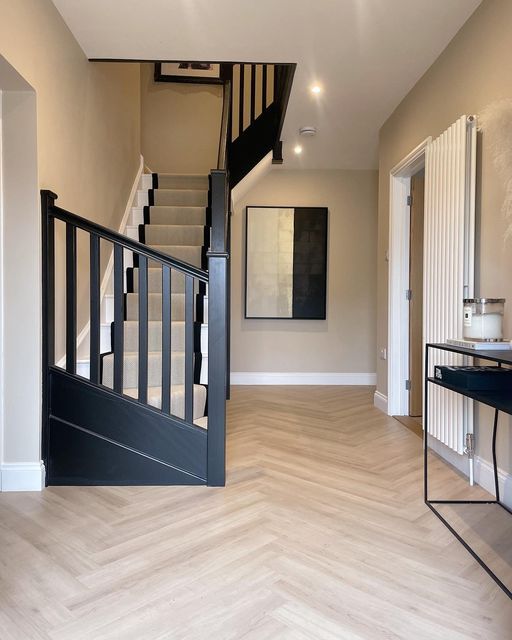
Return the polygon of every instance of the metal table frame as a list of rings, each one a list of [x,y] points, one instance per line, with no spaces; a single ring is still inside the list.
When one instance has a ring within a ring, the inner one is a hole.
[[[504,365],[512,366],[512,351],[493,351],[472,350],[447,344],[427,343],[425,347],[424,409],[424,502],[467,550],[504,592],[512,600],[512,592],[500,579],[470,545],[449,523],[437,510],[436,505],[457,504],[497,504],[510,514],[512,511],[500,500],[500,494],[496,446],[499,411],[512,415],[512,392],[509,400],[504,396],[503,401],[499,402],[499,394],[495,393],[470,391],[449,385],[429,376],[429,355],[431,349],[446,351],[489,361],[497,363],[500,367]],[[428,407],[428,394],[430,384],[434,384],[465,396],[494,408],[494,415],[492,437],[492,451],[495,491],[495,500],[431,500],[428,496]]]

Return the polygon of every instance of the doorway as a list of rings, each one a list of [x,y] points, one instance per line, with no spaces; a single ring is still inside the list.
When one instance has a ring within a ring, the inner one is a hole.
[[[410,206],[409,276],[409,381],[409,417],[421,418],[423,411],[423,265],[425,173],[424,168],[411,177],[409,202]]]
[[[390,228],[389,253],[388,359],[388,381],[387,414],[395,416],[422,416],[422,374],[423,342],[422,338],[423,274],[423,214],[425,151],[431,140],[430,136],[408,154],[390,173]]]

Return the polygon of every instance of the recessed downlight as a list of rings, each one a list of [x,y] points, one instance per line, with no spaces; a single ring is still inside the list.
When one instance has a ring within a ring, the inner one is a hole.
[[[312,93],[316,95],[320,94],[322,92],[322,88],[319,84],[315,84],[310,87],[311,94]]]
[[[303,150],[301,145],[296,145],[294,148],[294,153],[298,155],[300,155],[302,153],[302,149]]]

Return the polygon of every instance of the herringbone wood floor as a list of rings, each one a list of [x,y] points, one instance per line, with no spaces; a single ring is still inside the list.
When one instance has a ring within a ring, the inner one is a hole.
[[[416,435],[372,407],[372,391],[365,388],[301,387],[235,388],[229,406],[228,485],[225,489],[183,488],[51,488],[40,494],[0,494],[0,636],[2,640],[193,640],[316,640],[510,640],[512,636],[512,604],[421,501],[421,441]],[[455,475],[448,480],[451,488],[464,486]]]

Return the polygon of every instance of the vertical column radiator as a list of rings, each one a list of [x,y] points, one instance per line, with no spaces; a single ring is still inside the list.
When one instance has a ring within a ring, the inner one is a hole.
[[[425,240],[424,263],[424,337],[427,342],[443,342],[450,338],[463,338],[463,298],[474,296],[474,250],[476,151],[476,122],[474,117],[462,116],[426,148],[425,185]],[[459,454],[464,453],[465,435],[473,432],[473,406],[471,401],[434,385],[429,394],[429,434],[433,436]],[[436,352],[436,364],[462,364],[461,356]]]

